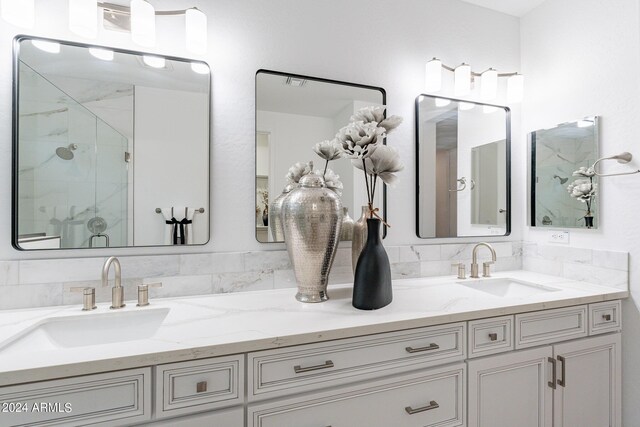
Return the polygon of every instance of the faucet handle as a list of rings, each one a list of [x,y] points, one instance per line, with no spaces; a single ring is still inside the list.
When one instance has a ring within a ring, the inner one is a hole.
[[[491,277],[490,270],[490,266],[495,263],[493,261],[489,261],[487,262],[483,262],[483,277]]]
[[[457,278],[460,279],[466,279],[466,273],[465,264],[462,262],[457,262],[450,265],[453,267],[457,267]]]
[[[161,282],[156,283],[148,284],[144,284],[138,285],[138,301],[137,306],[145,306],[149,305],[149,288],[159,288],[163,286]]]
[[[74,293],[79,292],[83,292],[83,306],[82,311],[89,311],[97,308],[95,302],[95,287],[69,287],[69,291]]]

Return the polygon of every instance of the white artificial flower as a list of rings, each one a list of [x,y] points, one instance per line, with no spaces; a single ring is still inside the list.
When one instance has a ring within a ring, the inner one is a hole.
[[[353,115],[351,116],[350,121],[353,122],[361,121],[364,123],[368,123],[375,122],[378,127],[384,128],[386,133],[388,133],[399,126],[402,122],[402,118],[398,116],[392,116],[385,119],[384,114],[386,107],[382,106],[368,106],[360,109]]]
[[[572,175],[575,176],[587,177],[587,178],[595,176],[595,171],[593,167],[585,168],[587,167],[580,167],[578,170],[574,171]]]
[[[338,131],[336,138],[341,145],[346,156],[353,159],[361,159],[369,157],[376,149],[385,136],[385,132],[384,128],[378,127],[375,122],[365,123],[361,121],[357,121],[349,124]]]
[[[567,190],[571,196],[575,198],[584,203],[591,200],[591,198],[595,197],[597,193],[597,184],[593,184],[589,179],[577,179],[567,187]]]
[[[343,155],[342,145],[335,139],[331,140],[326,140],[318,143],[313,147],[313,151],[324,160],[329,161],[335,160],[341,158]]]
[[[303,163],[305,162],[297,162],[289,168],[288,172],[286,176],[287,182],[291,184],[298,184],[301,178],[306,175],[310,173],[313,169],[313,162]]]
[[[365,159],[363,164],[362,160],[352,160],[352,164],[357,168],[362,170],[366,166],[366,173],[369,175],[379,176],[387,185],[393,186],[398,179],[395,173],[404,169],[404,165],[402,164],[398,150],[394,147],[384,145],[380,145],[371,156]]]
[[[342,191],[344,187],[340,179],[340,176],[335,173],[332,169],[328,168],[325,173],[324,178],[326,187],[334,191],[338,196],[342,197]],[[317,170],[314,172],[322,177],[322,171]]]

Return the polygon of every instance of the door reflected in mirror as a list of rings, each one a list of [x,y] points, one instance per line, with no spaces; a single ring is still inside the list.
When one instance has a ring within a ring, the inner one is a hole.
[[[591,116],[582,119],[564,123],[552,128],[537,130],[529,134],[529,183],[529,225],[538,227],[587,228],[585,216],[590,213],[590,228],[597,228],[600,221],[598,201],[598,194],[589,198],[588,202],[575,197],[569,190],[569,186],[576,182],[591,183],[590,186],[597,188],[598,176],[573,175],[581,168],[589,169],[598,158],[599,147],[599,117]]]
[[[508,235],[510,231],[510,113],[509,108],[420,94],[416,101],[417,188],[417,235],[422,238],[444,238],[470,236],[478,237],[485,236]]]
[[[41,249],[205,244],[209,239],[209,132],[210,77],[207,64],[181,59],[155,56],[151,58],[138,53],[86,46],[72,43],[22,37],[16,39],[14,60],[16,87],[14,102],[14,205],[13,244],[18,249]]]
[[[282,234],[274,225],[273,215],[269,208],[270,204],[287,189],[288,183],[286,176],[290,167],[298,162],[313,162],[314,169],[322,171],[326,162],[313,152],[315,143],[333,139],[339,129],[349,122],[350,117],[360,108],[368,106],[380,106],[385,104],[385,91],[379,88],[264,70],[260,70],[256,75],[256,183],[255,232],[257,241],[265,243],[283,241]],[[367,204],[365,186],[361,171],[352,166],[350,160],[342,158],[330,162],[329,166],[339,177],[343,185],[341,200],[350,217],[356,221],[360,218],[363,206]],[[378,191],[374,205],[381,208],[380,215],[385,218],[384,191]]]

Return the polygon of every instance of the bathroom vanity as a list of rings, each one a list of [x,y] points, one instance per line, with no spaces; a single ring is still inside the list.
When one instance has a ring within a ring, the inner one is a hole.
[[[299,304],[289,289],[151,301],[147,308],[131,304],[114,312],[102,304],[92,312],[83,312],[77,306],[0,312],[1,425],[97,425],[114,426],[147,424],[161,426],[401,426],[621,426],[621,298],[627,298],[628,291],[524,271],[497,273],[494,278],[458,280],[452,277],[394,280],[394,303],[373,313],[352,309],[349,286],[330,287],[330,301],[320,304]]]

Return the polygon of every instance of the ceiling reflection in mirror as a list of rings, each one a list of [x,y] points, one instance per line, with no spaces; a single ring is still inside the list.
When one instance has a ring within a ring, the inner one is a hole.
[[[558,125],[552,128],[533,131],[529,135],[529,184],[529,225],[537,227],[588,228],[597,228],[600,221],[600,212],[597,192],[587,199],[573,192],[574,183],[586,184],[587,189],[592,188],[598,190],[598,177],[586,172],[598,158],[599,146],[598,134],[599,119],[596,115]],[[590,217],[588,225],[585,218],[588,211]],[[580,168],[584,169],[586,174],[580,174]]]
[[[209,129],[210,79],[208,65],[183,60],[39,39],[20,38],[16,40],[15,57],[16,96],[14,100],[14,206],[13,245],[19,249],[55,249],[203,244],[209,240]]]
[[[480,237],[485,236],[508,235],[510,231],[510,140],[509,108],[427,95],[420,95],[416,100],[417,194],[417,235],[422,238]]]
[[[260,70],[256,75],[256,186],[255,231],[258,242],[280,242],[284,239],[276,229],[269,205],[287,189],[288,182],[286,176],[290,167],[296,163],[312,161],[314,168],[322,173],[325,167],[325,161],[313,152],[315,143],[333,139],[339,129],[346,125],[353,114],[362,107],[385,105],[384,89],[379,88],[270,71]],[[341,158],[330,162],[328,167],[336,173],[342,183],[341,198],[343,206],[352,220],[358,220],[362,214],[362,206],[367,205],[365,185],[362,172],[354,168],[349,159]],[[376,192],[374,205],[381,208],[380,215],[384,217],[384,191]]]

